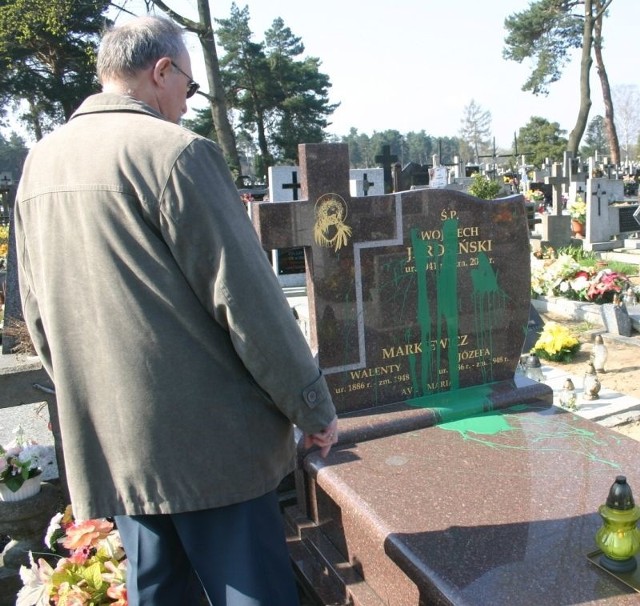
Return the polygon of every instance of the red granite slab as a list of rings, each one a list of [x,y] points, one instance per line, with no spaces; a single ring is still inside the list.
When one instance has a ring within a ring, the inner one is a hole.
[[[601,523],[596,509],[604,502],[616,475],[624,474],[640,499],[640,443],[553,407],[524,405],[461,421],[412,431],[337,448],[325,460],[313,453],[304,462],[311,520],[305,519],[300,510],[289,510],[288,521],[302,541],[291,540],[292,551],[301,575],[308,571],[318,592],[326,591],[323,603],[384,604],[399,606],[422,604],[499,605],[640,604],[640,596],[589,562],[586,555],[596,549],[594,536]]]

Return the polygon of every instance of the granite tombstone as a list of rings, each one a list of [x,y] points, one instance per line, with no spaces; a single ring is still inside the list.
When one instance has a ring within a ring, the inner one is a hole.
[[[512,379],[527,330],[530,290],[528,229],[523,199],[517,196],[487,202],[452,190],[423,189],[355,199],[349,196],[347,145],[312,144],[300,146],[301,200],[287,204],[255,204],[253,211],[254,222],[265,250],[304,246],[307,266],[307,288],[311,321],[311,344],[328,381],[340,413],[400,402],[421,407],[422,398]]]
[[[609,606],[637,603],[635,594],[588,562],[600,521],[597,512],[616,473],[624,472],[635,486],[640,480],[636,463],[640,448],[637,443],[551,406],[551,388],[513,375],[527,327],[529,307],[529,253],[525,213],[521,198],[485,202],[450,190],[422,190],[362,198],[348,196],[348,158],[346,146],[307,145],[300,148],[302,191],[298,203],[256,206],[253,216],[265,249],[296,245],[305,247],[312,342],[340,410],[340,441],[325,459],[300,447],[296,483],[297,502],[285,510],[290,552],[300,580],[309,587],[316,603],[345,606],[512,605],[597,603]],[[503,398],[492,410],[476,406],[487,394]],[[461,414],[442,417],[447,404]]]

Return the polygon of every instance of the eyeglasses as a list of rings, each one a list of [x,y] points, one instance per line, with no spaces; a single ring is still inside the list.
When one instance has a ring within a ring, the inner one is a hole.
[[[186,98],[190,98],[200,89],[200,85],[193,80],[187,73],[180,69],[172,59],[171,64],[174,68],[188,79],[188,86],[187,91]]]

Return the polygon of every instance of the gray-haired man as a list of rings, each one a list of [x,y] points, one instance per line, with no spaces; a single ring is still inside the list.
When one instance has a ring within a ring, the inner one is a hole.
[[[196,88],[181,30],[170,21],[149,17],[130,22],[105,34],[98,56],[98,74],[104,91],[87,99],[69,122],[36,145],[26,162],[15,207],[18,260],[23,309],[35,346],[56,386],[68,479],[76,518],[116,516],[129,561],[127,585],[131,604],[176,606],[185,603],[189,582],[195,572],[213,604],[284,606],[297,603],[274,489],[294,465],[293,422],[306,433],[306,445],[316,444],[325,455],[337,438],[337,421],[328,388],[312,357],[256,237],[217,145],[176,125]]]

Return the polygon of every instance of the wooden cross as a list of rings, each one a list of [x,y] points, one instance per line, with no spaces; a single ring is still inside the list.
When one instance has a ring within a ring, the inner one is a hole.
[[[382,165],[384,178],[384,189],[385,193],[390,193],[393,191],[393,187],[392,164],[396,162],[398,159],[396,155],[390,153],[390,145],[383,145],[381,154],[375,156],[374,161]]]
[[[297,180],[297,171],[292,171],[292,183],[284,184],[282,185],[282,189],[292,189],[292,196],[294,201],[298,201],[298,191],[301,187],[301,184]]]

